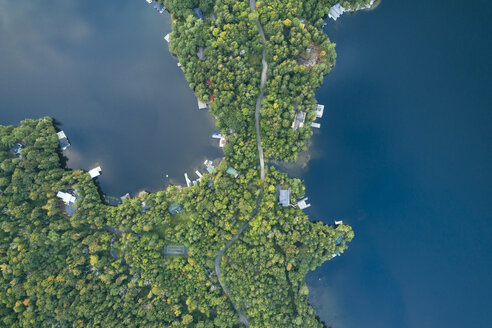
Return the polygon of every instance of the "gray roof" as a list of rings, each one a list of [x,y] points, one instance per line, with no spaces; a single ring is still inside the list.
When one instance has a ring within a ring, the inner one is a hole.
[[[281,188],[279,195],[279,200],[280,204],[284,207],[286,207],[290,205],[290,192],[291,192],[290,188],[286,190],[282,190]]]
[[[206,57],[205,59],[205,55],[204,53],[205,47],[197,47],[197,56],[201,61],[205,61]]]

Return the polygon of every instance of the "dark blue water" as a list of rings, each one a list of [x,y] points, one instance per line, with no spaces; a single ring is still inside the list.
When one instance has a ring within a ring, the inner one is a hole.
[[[337,43],[338,64],[318,92],[318,100],[326,105],[321,129],[313,138],[312,152],[316,154],[303,175],[312,207],[308,212],[312,217],[330,223],[340,218],[354,227],[356,236],[348,252],[307,276],[311,301],[324,320],[335,328],[464,327],[491,327],[492,224],[491,175],[492,77],[491,4],[484,1],[473,3],[451,0],[411,2],[384,1],[376,11],[343,16],[335,23],[330,21],[325,32]],[[169,17],[157,14],[145,1],[0,1],[0,124],[14,124],[26,117],[55,116],[72,140],[69,165],[87,169],[97,164],[103,167],[102,186],[104,191],[115,194],[164,187],[164,173],[181,180],[183,171],[190,173],[206,158],[220,154],[209,136],[214,129],[209,114],[196,111],[195,98],[161,38],[170,30]]]
[[[337,43],[338,63],[317,94],[320,102],[326,104],[321,131],[313,137],[313,148],[320,154],[310,162],[308,171],[304,174],[308,195],[314,206],[308,212],[315,218],[330,223],[340,218],[354,227],[356,236],[347,252],[309,275],[310,299],[324,320],[335,328],[464,327],[492,327],[492,239],[492,148],[492,59],[492,3],[483,1],[438,1],[385,1],[374,11],[345,16],[335,23],[330,21],[325,31]]]
[[[73,1],[59,0],[13,1],[0,0],[0,124],[18,125],[23,118],[54,117],[73,143],[67,151],[69,167],[88,169],[100,165],[104,173],[99,179],[104,192],[118,196],[130,191],[134,194],[143,189],[154,191],[163,188],[171,180],[165,178],[165,173],[183,185],[185,170],[193,177],[195,169],[205,170],[202,164],[206,157],[213,159],[221,154],[216,141],[210,137],[215,130],[213,119],[207,112],[198,111],[195,97],[162,37],[172,30],[168,13],[161,15],[143,0],[100,1],[96,0]]]

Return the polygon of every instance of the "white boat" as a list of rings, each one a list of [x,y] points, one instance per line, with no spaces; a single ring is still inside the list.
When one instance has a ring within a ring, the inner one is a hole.
[[[169,43],[170,41],[170,33],[168,33],[168,34],[164,36],[164,40]]]
[[[320,128],[320,124],[318,123],[314,123],[314,121],[311,125],[312,128],[316,128],[319,129]]]

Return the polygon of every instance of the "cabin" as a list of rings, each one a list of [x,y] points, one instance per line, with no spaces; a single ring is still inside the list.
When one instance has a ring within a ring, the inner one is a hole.
[[[234,168],[230,167],[226,170],[226,174],[227,173],[232,176],[234,176],[234,178],[237,178],[238,174],[239,175],[237,171]]]
[[[204,20],[204,16],[202,10],[198,7],[194,8],[193,10],[197,19],[199,19],[203,21]]]
[[[187,256],[188,254],[188,249],[183,245],[165,245],[163,248],[163,255],[166,256]]]
[[[88,172],[91,178],[93,178],[97,177],[101,174],[102,170],[101,167],[98,166],[98,167],[92,169]]]
[[[304,198],[299,201],[298,201],[297,205],[299,209],[303,210],[311,206],[311,204],[307,203],[308,197],[306,197]]]
[[[332,7],[330,9],[328,16],[334,20],[335,21],[347,10],[341,6],[339,2]]]
[[[64,204],[64,212],[68,215],[66,216],[72,217],[75,213],[77,209],[75,205],[75,203],[80,197],[75,190],[71,190],[73,191],[59,191],[56,196],[61,199]]]
[[[154,7],[159,13],[163,13],[165,9],[164,5],[161,3],[156,2],[156,5],[155,3]]]
[[[128,193],[126,193],[126,194],[120,197],[121,202],[124,203],[126,201],[130,200],[131,198],[130,194]]]
[[[205,47],[201,46],[199,47],[197,47],[197,56],[200,61],[205,61],[206,57],[205,59],[205,55],[204,53]]]
[[[287,189],[279,189],[279,203],[284,207],[288,207],[290,204],[290,197],[291,189],[289,188]]]
[[[324,105],[318,104],[316,106],[316,117],[318,118],[322,118],[324,111]]]
[[[63,152],[65,150],[71,145],[69,140],[66,136],[64,132],[65,131],[61,131],[57,133],[58,138],[58,142]]]
[[[15,144],[10,148],[10,152],[16,155],[19,155],[22,149],[25,148],[25,144],[21,143],[23,142],[19,142]]]
[[[304,111],[300,111],[296,116],[292,124],[292,129],[296,130],[300,127],[303,127],[305,120],[306,114]]]
[[[184,210],[184,209],[180,204],[174,203],[169,206],[168,210],[170,213],[172,215],[183,212]]]

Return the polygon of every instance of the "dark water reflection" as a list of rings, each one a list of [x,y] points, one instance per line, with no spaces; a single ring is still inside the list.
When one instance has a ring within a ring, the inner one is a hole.
[[[200,165],[206,157],[213,158],[220,156],[221,152],[210,135],[214,132],[214,121],[207,112],[198,111],[194,94],[188,87],[182,72],[176,65],[177,61],[170,54],[163,36],[171,30],[169,14],[161,15],[143,0],[105,1],[88,0],[84,1],[10,1],[0,0],[0,124],[18,124],[21,119],[49,116],[56,118],[73,143],[67,153],[69,167],[89,169],[100,164],[104,174],[99,178],[104,192],[117,195],[129,192],[134,193],[142,189],[153,190],[161,189],[168,181],[166,174],[184,184],[183,172],[187,171],[191,177],[196,168],[204,169]]]
[[[318,92],[318,100],[326,105],[321,131],[313,137],[313,147],[319,155],[309,163],[308,169],[303,175],[313,207],[308,212],[314,218],[330,223],[339,218],[354,226],[356,237],[347,252],[309,275],[310,299],[324,320],[335,328],[456,327],[492,327],[491,239],[492,227],[491,171],[492,75],[491,4],[443,0],[428,2],[384,1],[374,12],[343,16],[337,23],[329,22],[326,32],[337,44],[338,64]]]

